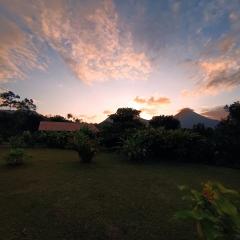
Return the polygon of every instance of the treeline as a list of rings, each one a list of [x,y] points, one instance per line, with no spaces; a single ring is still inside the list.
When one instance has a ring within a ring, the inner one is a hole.
[[[153,159],[160,160],[165,160],[185,162],[195,162],[229,166],[236,167],[240,166],[239,152],[240,146],[240,103],[236,102],[224,108],[228,113],[228,117],[220,122],[215,129],[206,127],[202,124],[197,124],[191,129],[182,129],[179,121],[172,116],[159,116],[153,117],[148,126],[142,122],[139,116],[140,112],[130,108],[125,108],[119,109],[116,113],[109,116],[110,121],[100,125],[100,138],[101,144],[108,148],[119,149],[125,153],[131,161],[148,161]]]
[[[33,99],[25,98],[23,99],[18,95],[11,91],[7,91],[0,94],[0,140],[4,141],[8,141],[10,137],[23,134],[23,132],[28,131],[31,133],[36,132],[38,129],[40,121],[70,122],[74,121],[76,122],[80,122],[80,119],[74,118],[72,114],[68,114],[67,118],[59,115],[51,116],[45,116],[40,114],[36,112],[37,108],[36,104],[34,103]]]
[[[144,121],[140,117],[140,111],[130,108],[119,108],[116,113],[109,116],[108,120],[98,125],[99,133],[92,133],[88,130],[82,133],[89,136],[98,146],[107,150],[115,150],[123,152],[132,161],[148,161],[154,159],[158,161],[167,160],[167,161],[194,162],[236,167],[240,166],[239,152],[240,146],[240,103],[236,102],[224,108],[228,113],[228,117],[220,122],[214,129],[206,127],[202,124],[197,124],[191,129],[182,129],[179,121],[172,116],[155,116],[148,122]],[[68,119],[61,116],[57,116],[49,117],[38,114],[34,109],[24,107],[17,109],[15,105],[15,110],[4,110],[0,111],[0,140],[7,141],[19,146],[39,146],[63,148],[72,148],[73,133],[61,132],[37,132],[40,121],[44,120],[51,121],[80,121],[69,114]],[[17,99],[11,94],[0,95],[6,108],[6,102],[3,97],[8,98],[8,103],[13,108],[14,104],[11,104]],[[24,101],[26,104],[33,101]],[[21,106],[25,105],[22,102]]]
[[[40,121],[45,121],[64,122],[71,122],[71,120],[67,119],[62,116],[58,115],[54,116],[45,116],[38,113],[34,111],[28,110],[0,110],[0,137],[3,141],[7,141],[10,137],[23,134],[23,132],[28,131],[32,133],[37,131],[39,126]]]

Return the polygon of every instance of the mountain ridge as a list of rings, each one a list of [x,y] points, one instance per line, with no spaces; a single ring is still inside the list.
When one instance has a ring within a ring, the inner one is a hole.
[[[205,125],[205,127],[209,127],[214,128],[219,122],[218,120],[209,118],[197,113],[192,109],[189,108],[185,108],[181,110],[175,115],[174,114],[174,118],[178,119],[180,121],[182,129],[183,128],[191,128],[196,124],[201,123]],[[111,124],[113,121],[108,117],[100,123],[98,124]],[[142,118],[140,118],[141,122],[142,122],[148,126],[149,120]]]
[[[193,110],[189,108],[185,108],[181,110],[174,116],[174,117],[180,121],[182,129],[183,128],[191,128],[196,124],[201,123],[205,125],[205,127],[210,127],[214,128],[219,122],[218,120],[209,118],[197,113]]]

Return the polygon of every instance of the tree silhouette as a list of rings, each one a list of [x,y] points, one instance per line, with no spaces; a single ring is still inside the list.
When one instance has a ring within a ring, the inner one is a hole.
[[[36,106],[33,101],[32,99],[25,98],[25,99],[16,103],[16,108],[17,110],[30,111],[36,111]]]
[[[1,103],[0,106],[2,107],[6,107],[10,108],[10,111],[12,108],[16,108],[18,103],[19,103],[20,96],[18,95],[17,95],[11,91],[6,91],[8,92],[4,92],[0,94]]]
[[[176,119],[172,116],[167,116],[161,115],[159,116],[154,116],[149,122],[150,126],[155,127],[153,128],[164,127],[166,129],[176,129],[180,128],[180,123],[178,119]]]

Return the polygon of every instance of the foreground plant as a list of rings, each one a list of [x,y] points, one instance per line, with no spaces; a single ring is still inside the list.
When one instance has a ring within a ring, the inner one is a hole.
[[[10,150],[10,151],[5,158],[7,165],[14,166],[22,165],[23,164],[25,159],[28,157],[23,149],[19,148],[14,148]]]
[[[75,134],[74,139],[75,150],[77,151],[80,158],[82,162],[86,163],[90,163],[92,160],[96,152],[96,149],[94,141],[89,138],[89,136],[84,133],[79,131],[79,132]]]
[[[178,219],[190,219],[196,221],[196,228],[199,239],[204,240],[220,239],[235,240],[240,239],[240,214],[239,210],[240,196],[238,192],[234,190],[229,189],[218,183],[206,182],[208,183],[203,184],[202,191],[197,191],[189,188],[185,186],[181,186],[178,188],[186,193],[183,199],[189,201],[190,206],[190,210],[183,210],[176,213],[175,216]]]

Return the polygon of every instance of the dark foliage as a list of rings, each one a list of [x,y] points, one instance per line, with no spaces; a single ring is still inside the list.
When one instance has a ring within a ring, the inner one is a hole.
[[[74,148],[78,153],[80,160],[84,163],[90,163],[92,160],[96,152],[96,144],[94,140],[90,138],[90,136],[84,131],[80,131],[74,134]]]
[[[33,136],[35,136],[35,141],[36,143],[46,147],[53,148],[58,148],[62,149],[67,148],[71,148],[71,145],[70,147],[73,138],[73,134],[70,132],[39,132]]]
[[[193,125],[193,132],[197,133],[208,138],[211,138],[212,139],[214,135],[214,129],[209,127],[205,127],[205,125],[201,123],[197,123],[199,124]]]
[[[47,117],[48,122],[49,121],[58,122],[72,122],[68,120],[62,116],[58,115],[54,115],[56,116],[51,116]]]
[[[2,139],[7,140],[9,137],[19,135],[23,133],[24,131],[28,131],[33,132],[38,130],[38,128],[40,121],[45,119],[45,117],[32,111],[17,111],[1,110],[0,113],[0,135],[4,138]]]
[[[131,136],[124,142],[123,149],[128,156],[131,160],[146,160],[150,158],[154,158],[162,160],[174,160],[186,162],[202,162],[211,163],[213,158],[214,150],[211,144],[207,140],[207,139],[191,131],[179,129],[177,130],[167,130],[163,128],[156,129],[148,128],[150,129],[139,130],[135,134]]]
[[[229,116],[226,120],[222,120],[216,129],[215,134],[216,150],[218,162],[220,164],[235,166],[240,166],[239,152],[240,146],[240,102],[236,102],[227,107],[226,105],[225,109],[229,112]]]
[[[176,129],[180,128],[180,121],[172,116],[167,116],[161,115],[159,116],[154,116],[149,122],[150,126],[156,128],[160,127],[164,127],[166,129]]]
[[[100,136],[102,144],[107,147],[114,147],[119,146],[121,145],[123,140],[127,138],[130,135],[137,129],[143,128],[144,124],[140,121],[139,117],[140,111],[130,108],[119,108],[115,114],[112,114],[108,117],[110,118],[112,122],[104,125],[101,128]]]
[[[19,148],[12,148],[9,152],[5,158],[7,165],[12,166],[18,166],[23,164],[25,159],[27,158],[27,156],[23,149]]]

